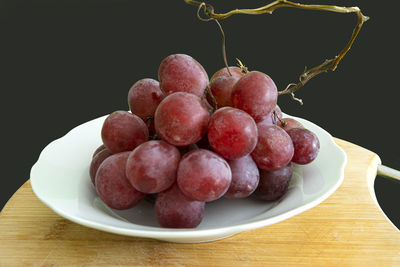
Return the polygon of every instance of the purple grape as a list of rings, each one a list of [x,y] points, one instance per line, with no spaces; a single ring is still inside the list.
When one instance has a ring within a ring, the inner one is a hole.
[[[276,114],[279,118],[283,118],[281,117],[283,116],[282,111],[279,105],[276,105],[274,110],[275,110]]]
[[[276,125],[280,126],[280,120],[278,119],[282,119],[282,113],[280,108],[277,104],[275,108],[269,113],[262,118],[258,123],[262,123],[268,125]],[[274,111],[275,111],[277,118],[275,118],[275,116]]]
[[[158,71],[158,75],[160,83],[160,87],[163,92],[167,95],[178,92],[185,92],[193,94],[199,97],[203,96],[205,88],[208,86],[209,82],[208,76],[201,64],[191,57],[187,55],[183,54],[175,54],[167,57],[161,63]]]
[[[126,163],[130,152],[122,152],[110,156],[103,161],[99,167],[97,172],[95,181],[97,193],[104,203],[111,208],[121,210],[131,208],[140,202],[145,196],[145,194],[136,190],[130,183],[126,177],[125,170]]]
[[[232,101],[233,107],[243,110],[253,117],[256,122],[262,121],[263,117],[272,111],[276,104],[278,94],[276,86],[272,79],[267,75],[263,73],[257,71],[253,71],[248,73],[239,80],[235,85],[232,92]]]
[[[163,141],[153,140],[144,143],[135,148],[130,154],[126,166],[126,175],[133,187],[144,193],[158,193],[170,187],[176,180],[176,174],[180,158],[180,154],[177,148]]]
[[[184,195],[176,184],[175,184],[166,190],[157,194],[155,205],[155,209],[156,217],[159,223],[162,227],[171,228],[194,228],[198,226],[201,222],[204,216],[205,202],[195,201],[190,199]]]
[[[165,95],[161,90],[159,86],[159,82],[153,79],[146,78],[138,81],[131,87],[128,93],[128,102],[131,112],[136,115],[142,119],[146,122],[148,118],[153,117],[156,109],[159,104],[165,96]]]
[[[222,76],[214,79],[210,84],[210,90],[215,99],[217,104],[219,108],[221,107],[228,106],[232,106],[231,95],[233,88],[234,84],[240,79],[234,76]],[[213,106],[213,101],[210,95],[207,94],[207,100],[210,105]]]
[[[302,124],[296,120],[291,118],[283,118],[282,121],[284,121],[285,125],[284,127],[280,121],[278,122],[278,126],[279,126],[287,132],[291,129],[294,128],[304,128]]]
[[[314,133],[309,130],[302,128],[293,128],[288,131],[288,133],[292,140],[294,147],[294,154],[292,160],[292,162],[299,164],[307,164],[313,161],[317,156],[319,152],[320,146],[319,139]]]
[[[190,93],[178,92],[168,96],[161,102],[156,111],[155,116],[155,128],[158,135],[165,141],[176,146],[186,146],[198,142],[204,135],[207,129],[210,117],[210,115],[206,107],[200,98]]]
[[[98,152],[92,159],[89,170],[90,177],[93,184],[94,186],[95,184],[95,179],[97,171],[102,162],[107,158],[112,155],[105,147],[104,149]]]
[[[92,156],[93,159],[96,155],[98,153],[107,148],[103,145],[105,144],[103,144],[99,146],[94,152]]]
[[[260,178],[258,186],[253,195],[257,198],[262,200],[271,201],[278,199],[286,193],[293,173],[292,169],[292,165],[290,162],[288,165],[278,170],[272,171],[260,170]]]
[[[147,140],[149,136],[148,128],[141,118],[137,116],[126,111],[116,111],[109,115],[104,122],[102,127],[101,134],[104,146],[113,154],[125,151],[130,151],[139,145]]]
[[[244,76],[244,74],[240,68],[236,66],[230,66],[228,67],[231,74],[231,76],[229,73],[226,67],[224,67],[219,70],[215,73],[213,75],[210,80],[211,82],[215,79],[219,77],[235,77],[239,79],[243,76]]]
[[[259,182],[259,171],[255,163],[249,154],[247,156],[234,160],[228,161],[232,174],[232,180],[230,186],[228,190],[223,197],[230,198],[244,198],[252,194],[257,187]]]
[[[232,174],[229,165],[223,158],[208,150],[202,149],[196,149],[186,154],[182,159],[178,167],[177,178],[177,182],[179,187],[186,196],[194,200],[207,202],[215,200],[223,196],[230,186]]]
[[[208,139],[213,150],[226,159],[234,159],[243,157],[251,153],[257,144],[257,126],[252,117],[244,111],[230,107],[225,107],[218,110],[212,115],[208,128]]]
[[[272,171],[280,169],[287,165],[292,159],[294,151],[293,143],[289,135],[281,128],[275,125],[266,125],[262,123],[257,124],[258,130],[258,142],[255,148],[251,154],[252,158],[257,163],[258,168],[270,171]]]

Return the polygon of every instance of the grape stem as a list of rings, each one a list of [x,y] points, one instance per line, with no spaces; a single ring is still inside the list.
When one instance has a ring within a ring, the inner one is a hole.
[[[213,110],[210,110],[213,112],[218,109],[218,105],[216,100],[212,92],[211,91],[210,86],[207,86],[204,93],[204,97],[206,97],[207,93],[209,95],[212,101],[212,106]]]
[[[230,77],[231,76],[232,76],[227,62],[226,51],[225,39],[225,34],[221,25],[217,19],[209,18],[205,18],[201,17],[200,12],[203,7],[204,9],[206,4],[203,1],[199,6],[197,12],[197,16],[199,20],[204,21],[208,21],[212,20],[215,21],[221,33],[222,37],[222,53],[225,66]]]
[[[278,119],[281,124],[283,128],[284,127],[287,125],[287,122],[283,120],[277,115],[276,108],[275,108],[273,112],[273,118],[274,118],[273,122],[276,126],[278,122]]]
[[[247,74],[248,72],[248,68],[242,63],[240,59],[236,58],[236,59],[238,63],[239,68],[240,66],[241,71],[243,74]]]
[[[285,89],[278,92],[279,95],[290,94],[293,99],[302,103],[301,99],[295,98],[294,93],[307,83],[311,79],[319,74],[330,70],[334,71],[342,59],[350,49],[356,38],[364,22],[365,22],[370,18],[362,14],[361,10],[357,7],[345,7],[330,5],[323,5],[305,4],[297,3],[285,0],[277,0],[271,3],[261,7],[253,9],[237,9],[224,13],[215,13],[212,5],[193,0],[184,0],[187,4],[199,6],[198,13],[198,18],[201,9],[203,9],[204,15],[208,17],[208,19],[201,18],[204,20],[214,20],[216,21],[224,19],[236,14],[247,14],[251,15],[266,14],[271,14],[275,10],[282,7],[287,7],[310,10],[316,10],[340,13],[356,13],[358,20],[350,39],[346,45],[337,56],[332,59],[328,59],[320,65],[304,71],[299,77],[299,83],[290,83]]]

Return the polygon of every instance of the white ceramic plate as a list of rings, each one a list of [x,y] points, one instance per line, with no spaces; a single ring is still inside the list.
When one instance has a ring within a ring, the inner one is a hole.
[[[207,204],[204,219],[196,229],[168,229],[159,227],[154,214],[153,205],[145,200],[135,207],[128,210],[121,211],[113,210],[105,206],[97,195],[89,177],[89,166],[93,152],[101,143],[100,131],[106,115],[83,124],[73,129],[63,137],[52,142],[41,152],[38,160],[31,170],[31,185],[34,192],[40,200],[61,216],[82,225],[104,231],[124,235],[151,238],[168,241],[189,243],[194,242],[205,242],[225,238],[243,231],[262,227],[282,221],[316,206],[331,195],[343,181],[344,169],[347,159],[343,150],[334,143],[331,135],[321,128],[306,120],[294,117],[298,120],[307,128],[316,133],[320,141],[320,151],[318,157],[310,164],[303,166],[295,166],[293,175],[288,192],[279,201],[269,202],[263,202],[252,199],[221,199]]]

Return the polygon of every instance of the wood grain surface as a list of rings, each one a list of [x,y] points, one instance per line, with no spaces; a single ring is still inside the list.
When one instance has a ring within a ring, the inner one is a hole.
[[[229,238],[208,243],[192,244],[177,244],[142,238],[126,237],[94,230],[71,222],[57,215],[35,197],[28,181],[16,192],[3,209],[0,215],[0,266],[168,266],[316,266],[400,266],[400,232],[386,217],[377,205],[376,200],[371,194],[368,184],[373,185],[376,173],[376,167],[380,160],[376,154],[363,148],[339,139],[334,139],[348,154],[348,162],[343,183],[336,192],[321,204],[303,213],[282,222],[262,228],[241,233]]]

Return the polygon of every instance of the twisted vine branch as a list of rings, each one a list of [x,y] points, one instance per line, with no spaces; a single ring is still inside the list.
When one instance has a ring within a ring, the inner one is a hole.
[[[350,49],[356,38],[364,22],[365,22],[370,18],[362,14],[361,10],[357,7],[344,7],[329,5],[311,5],[297,3],[285,0],[277,0],[271,3],[261,7],[253,9],[237,9],[224,13],[215,13],[212,5],[193,0],[184,0],[187,4],[199,6],[199,11],[203,7],[204,14],[211,19],[218,20],[225,19],[236,14],[248,14],[252,15],[265,14],[272,14],[273,11],[279,8],[285,7],[289,7],[301,9],[326,11],[340,13],[356,13],[358,20],[350,39],[346,45],[337,56],[332,59],[329,59],[320,65],[304,71],[299,77],[299,83],[290,83],[284,90],[278,91],[279,95],[286,94],[291,94],[292,98],[302,103],[300,99],[295,98],[294,93],[307,83],[311,79],[321,73],[330,70],[334,71],[342,59]]]

